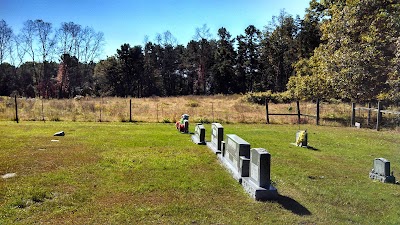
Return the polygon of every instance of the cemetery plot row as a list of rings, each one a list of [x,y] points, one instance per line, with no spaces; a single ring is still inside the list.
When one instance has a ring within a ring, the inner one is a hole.
[[[268,200],[277,198],[278,194],[277,189],[271,185],[270,179],[271,161],[271,156],[269,152],[262,148],[250,148],[250,144],[235,134],[227,134],[224,142],[223,139],[223,126],[218,123],[212,123],[211,142],[205,142],[205,127],[201,124],[197,124],[192,139],[195,144],[207,144],[211,151],[216,154],[220,162],[243,187],[246,192],[253,198],[257,200]]]

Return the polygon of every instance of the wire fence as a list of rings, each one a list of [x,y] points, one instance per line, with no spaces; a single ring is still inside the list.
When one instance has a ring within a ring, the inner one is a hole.
[[[57,121],[88,122],[128,122],[173,123],[179,120],[183,113],[190,114],[190,121],[196,123],[209,123],[213,122],[228,123],[266,123],[266,106],[245,102],[240,95],[227,96],[221,95],[215,96],[197,96],[136,98],[100,97],[96,98],[88,97],[77,97],[73,99],[51,99],[29,98],[0,97],[0,120],[7,121],[15,121],[18,117],[18,121]],[[319,125],[326,126],[352,126],[352,105],[348,103],[334,103],[320,102],[319,107],[320,118]],[[316,102],[300,102],[299,104],[302,115],[300,119],[300,124],[316,124],[316,115],[317,111]],[[297,113],[297,106],[294,102],[285,104],[268,104],[270,114],[288,114]],[[399,115],[391,114],[383,117],[381,127],[390,129],[399,130],[400,124]],[[369,123],[366,122],[368,111],[356,111],[356,120],[364,127],[374,128],[373,121],[377,121],[372,114]],[[292,116],[269,117],[269,123],[276,124],[297,124],[299,118]]]

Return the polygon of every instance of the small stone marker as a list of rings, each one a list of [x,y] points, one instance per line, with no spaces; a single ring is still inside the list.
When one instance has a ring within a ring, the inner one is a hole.
[[[54,136],[65,136],[65,135],[64,131],[61,131],[54,133],[53,137]]]
[[[307,130],[299,130],[298,132],[297,130],[296,136],[296,140],[295,145],[301,147],[307,147],[308,143],[308,137]]]
[[[195,128],[195,132],[194,135],[191,136],[193,142],[199,145],[204,145],[206,144],[205,139],[205,129],[203,125],[204,124],[198,123]]]
[[[375,158],[373,163],[374,167],[369,174],[369,177],[372,179],[378,180],[384,183],[395,183],[395,176],[394,178],[393,173],[390,172],[390,161],[389,161],[384,158]]]
[[[223,126],[219,123],[212,123],[211,129],[212,131],[211,138],[211,142],[207,142],[207,146],[216,154],[220,154],[222,149],[221,148],[221,143],[223,140]]]
[[[250,166],[249,164],[250,170],[249,177],[242,177],[242,185],[247,193],[253,198],[257,200],[266,200],[275,199],[278,195],[277,189],[271,185],[270,177],[271,163],[271,156],[269,152],[262,148],[254,148],[250,150]]]
[[[18,174],[14,173],[9,173],[2,175],[2,178],[5,179],[11,178],[16,176]]]
[[[361,129],[361,123],[357,122],[355,122],[355,127],[359,129],[360,127]]]
[[[222,142],[225,147],[222,152],[222,154],[218,154],[219,159],[237,181],[241,182],[243,176],[248,176],[249,172],[250,150],[250,144],[238,136],[234,134],[226,134],[226,142]]]

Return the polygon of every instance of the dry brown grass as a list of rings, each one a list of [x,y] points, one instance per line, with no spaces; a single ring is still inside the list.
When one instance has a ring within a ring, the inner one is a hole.
[[[145,122],[157,122],[172,123],[180,119],[180,116],[185,113],[190,114],[190,121],[206,123],[214,122],[227,123],[265,123],[266,119],[265,112],[265,106],[256,104],[252,104],[244,101],[242,95],[217,95],[213,96],[197,96],[132,98],[124,98],[110,97],[98,98],[86,97],[79,100],[71,99],[62,99],[64,100],[52,99],[49,100],[18,98],[18,107],[19,119],[25,121],[38,121],[42,120],[49,121],[117,122],[126,122],[130,120],[129,102],[132,100],[132,121]],[[339,103],[335,104],[321,103],[320,107],[321,125],[350,126],[351,104]],[[0,120],[14,120],[15,116],[14,99],[9,97],[0,97]],[[269,103],[269,113],[297,113],[296,103],[284,104],[277,104]],[[270,116],[270,123],[281,124],[297,124],[297,116]],[[308,115],[316,115],[316,104],[311,102],[301,102],[301,113]],[[301,123],[306,123],[315,124],[315,117],[302,117]],[[366,114],[360,115],[356,115],[366,118]]]

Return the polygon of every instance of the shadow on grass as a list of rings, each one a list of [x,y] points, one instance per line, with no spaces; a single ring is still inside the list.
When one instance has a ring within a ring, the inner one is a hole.
[[[316,148],[311,146],[307,146],[307,150],[308,149],[315,151],[320,151],[320,150]]]
[[[295,200],[291,198],[286,196],[278,195],[277,199],[275,200],[274,201],[282,205],[285,209],[289,210],[293,213],[300,216],[307,216],[311,215],[311,212],[305,207]]]

